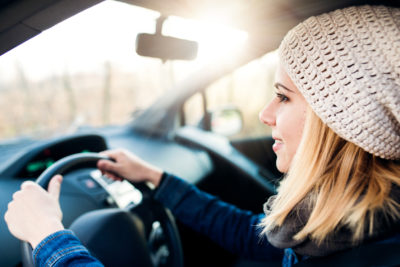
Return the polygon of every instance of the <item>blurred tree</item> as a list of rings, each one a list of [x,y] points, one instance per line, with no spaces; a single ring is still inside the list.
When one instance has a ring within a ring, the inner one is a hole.
[[[17,118],[14,125],[16,133],[20,133],[21,129],[25,128],[26,126],[31,127],[32,123],[32,101],[33,101],[31,93],[29,86],[29,83],[26,76],[22,65],[17,59],[15,62],[18,84],[18,88],[24,98],[23,113],[21,118]]]
[[[62,78],[63,84],[63,89],[65,92],[67,97],[67,101],[69,109],[69,113],[68,120],[71,124],[73,122],[76,116],[77,110],[76,99],[75,101],[74,91],[71,85],[71,78],[66,68],[65,70]]]
[[[102,119],[102,123],[106,125],[110,122],[111,102],[111,87],[112,73],[111,62],[109,61],[105,61],[104,64],[104,77],[103,98]]]

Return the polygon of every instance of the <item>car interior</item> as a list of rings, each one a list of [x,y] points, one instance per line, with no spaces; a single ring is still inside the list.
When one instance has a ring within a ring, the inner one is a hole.
[[[94,254],[112,266],[123,266],[129,262],[141,262],[142,266],[279,266],[281,262],[262,263],[248,260],[229,253],[206,237],[199,234],[175,220],[168,210],[151,201],[152,189],[145,185],[133,185],[127,182],[113,181],[102,175],[95,167],[97,153],[108,149],[123,148],[136,154],[145,160],[196,185],[201,189],[241,208],[262,214],[263,203],[275,193],[282,175],[275,167],[275,155],[272,149],[273,140],[265,127],[256,135],[239,135],[247,122],[244,109],[258,108],[250,101],[243,106],[231,105],[213,106],[216,100],[209,97],[210,87],[244,66],[267,60],[264,55],[276,49],[287,31],[301,21],[313,15],[352,5],[381,4],[400,6],[400,1],[328,0],[258,0],[254,1],[238,0],[233,1],[157,0],[123,0],[103,2],[115,2],[157,12],[154,18],[154,32],[141,32],[136,37],[136,44],[131,43],[133,53],[146,57],[157,58],[165,67],[169,62],[193,60],[202,46],[189,38],[167,36],[163,32],[163,24],[170,16],[194,20],[199,19],[200,11],[211,10],[219,16],[229,17],[229,26],[247,33],[247,42],[240,50],[211,60],[162,93],[147,107],[136,112],[124,123],[101,126],[80,126],[66,133],[38,138],[27,136],[7,138],[0,134],[0,213],[3,217],[13,193],[19,189],[21,183],[26,180],[47,179],[50,174],[61,172],[65,175],[60,198],[64,225],[73,229]],[[29,42],[55,25],[85,10],[101,4],[102,0],[0,0],[0,58],[25,42]],[[29,248],[11,235],[3,219],[0,219],[0,266],[32,266]],[[133,230],[124,234],[121,226],[127,215],[116,212],[122,219],[112,223],[102,218],[114,210],[124,210],[136,214],[134,218],[128,217]],[[300,264],[307,266],[319,266],[335,262],[335,256],[321,261],[306,261]],[[393,259],[399,248],[385,247],[380,249],[384,258]],[[355,253],[336,257],[337,263],[356,259]],[[194,105],[195,100],[199,111],[195,119],[186,111]],[[115,244],[126,235],[133,237],[121,242],[127,249],[123,251]],[[25,106],[27,100],[19,97],[3,101],[18,101]],[[10,90],[0,79],[0,92]],[[13,118],[14,111],[3,111],[3,116]],[[246,94],[252,94],[251,88],[239,88]],[[145,238],[138,231],[143,222]],[[114,228],[113,232],[106,234],[102,231],[107,228]],[[379,248],[371,247],[363,255]],[[114,247],[108,252],[104,252],[104,247]],[[84,100],[89,103],[92,99],[90,95]],[[5,125],[0,131],[7,132]],[[84,42],[76,41],[80,46]]]

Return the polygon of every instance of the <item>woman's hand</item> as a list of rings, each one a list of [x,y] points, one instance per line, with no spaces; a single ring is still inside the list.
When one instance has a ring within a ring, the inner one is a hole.
[[[45,190],[37,184],[31,181],[24,182],[21,186],[21,189],[13,194],[13,199],[8,205],[8,209],[4,216],[7,225],[12,235],[21,240],[29,242],[34,249],[45,237],[64,228],[61,222],[62,216],[62,212],[59,203],[59,197],[62,179],[62,175],[56,175],[51,180],[48,187],[48,191]]]
[[[151,182],[156,188],[159,184],[162,176],[163,171],[160,169],[146,162],[135,155],[127,151],[118,149],[120,150],[113,150],[105,151],[100,154],[102,154],[109,157],[115,161],[115,162],[107,160],[98,160],[97,166],[103,173],[112,179],[117,180],[124,178],[132,182]]]

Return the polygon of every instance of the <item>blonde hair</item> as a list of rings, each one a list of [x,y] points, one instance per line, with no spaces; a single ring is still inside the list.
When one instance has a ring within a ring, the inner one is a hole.
[[[356,242],[362,239],[366,230],[372,235],[378,212],[383,212],[386,219],[399,219],[399,204],[391,198],[390,193],[393,184],[400,185],[400,165],[394,161],[381,159],[365,151],[361,148],[341,138],[322,122],[312,110],[308,108],[302,139],[287,175],[281,182],[276,198],[273,203],[270,212],[262,222],[264,234],[273,229],[282,225],[284,221],[288,216],[300,203],[310,211],[310,216],[305,225],[293,238],[299,240],[308,237],[320,244],[341,226],[347,226],[353,233],[352,240]]]

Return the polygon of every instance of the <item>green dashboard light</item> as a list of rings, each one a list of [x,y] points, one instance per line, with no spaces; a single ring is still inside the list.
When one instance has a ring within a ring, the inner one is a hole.
[[[48,160],[44,163],[46,164],[46,168],[47,168],[54,164],[54,161],[52,160]]]
[[[54,161],[50,159],[45,160],[37,161],[29,163],[28,164],[26,168],[28,172],[36,172],[42,170],[44,170],[50,166],[54,163]]]

